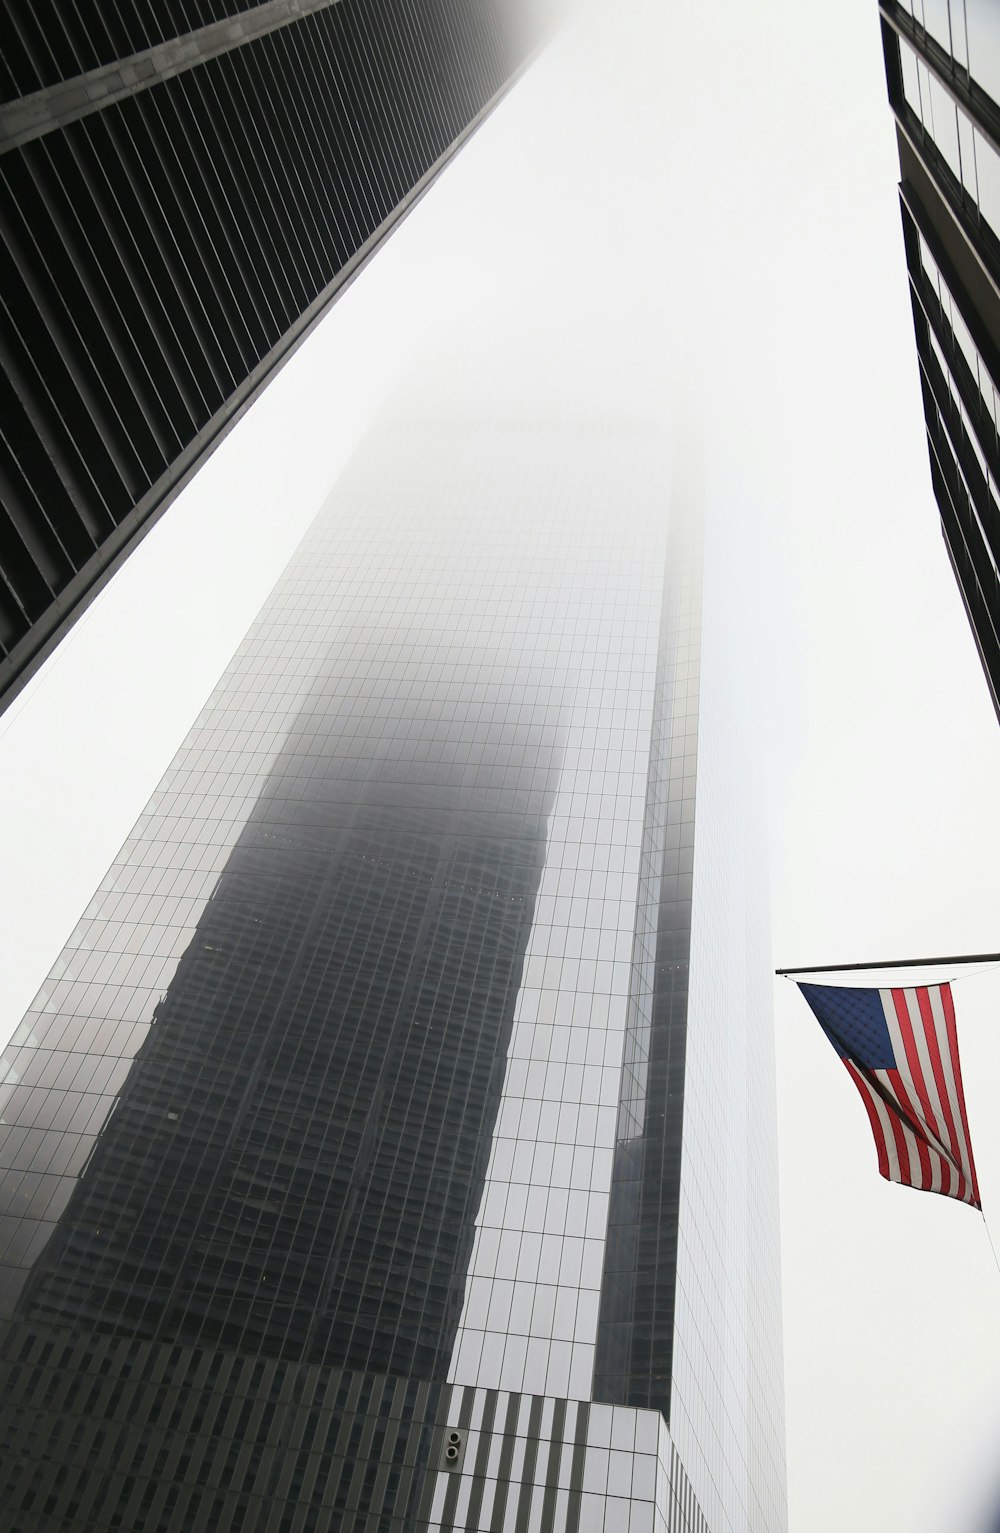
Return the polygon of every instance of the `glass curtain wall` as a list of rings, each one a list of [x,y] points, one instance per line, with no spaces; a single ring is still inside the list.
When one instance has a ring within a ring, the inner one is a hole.
[[[767,969],[762,934],[732,921],[760,867],[733,849],[747,827],[729,785],[739,746],[719,727],[702,764],[698,552],[678,545],[662,438],[620,426],[533,430],[469,424],[446,433],[400,427],[380,431],[351,467],[269,598],[4,1055],[0,1169],[5,1379],[0,1484],[23,1529],[418,1529],[722,1533],[784,1526],[774,1171],[756,1141],[773,1130],[773,1071],[765,1007],[732,1002],[745,967]],[[717,708],[727,718],[725,602],[714,607]],[[698,771],[711,773],[704,838]]]

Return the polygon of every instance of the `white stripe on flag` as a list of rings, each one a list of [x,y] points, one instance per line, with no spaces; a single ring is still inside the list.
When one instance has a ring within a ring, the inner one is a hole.
[[[955,1159],[955,1154],[947,1128],[947,1123],[928,1045],[926,1033],[915,988],[904,990],[904,995],[925,1088],[937,1125],[935,1135],[945,1156]]]
[[[859,1089],[873,1106],[878,1119],[884,1150],[888,1163],[889,1179],[898,1182],[903,1181],[893,1132],[888,1112],[879,1094],[873,1090],[860,1070],[855,1068],[854,1077]]]
[[[924,1177],[921,1165],[917,1138],[897,1114],[896,1122],[902,1134],[908,1157],[908,1167],[901,1167],[902,1174],[896,1179],[905,1184],[920,1188],[924,1188]],[[897,1094],[886,1070],[874,1070],[870,1073],[884,1087],[889,1098],[894,1103],[898,1101]],[[878,1100],[881,1111],[888,1118],[890,1109],[879,1096]],[[888,1132],[892,1133],[891,1123]]]
[[[932,1152],[930,1156],[931,1176],[929,1190],[939,1192],[950,1187],[950,1170],[945,1174],[942,1182],[942,1171],[945,1164],[941,1153],[933,1153],[934,1141],[940,1144],[941,1151],[947,1151],[947,1140],[941,1137],[926,1119],[918,1088],[919,1083],[914,1080],[906,1050],[905,1042],[891,989],[880,989],[879,993],[899,1075],[906,1090],[909,1110],[915,1121],[931,1141]],[[935,1116],[939,1113],[936,1088],[931,1078],[932,1091],[927,1091]],[[914,1030],[923,1042],[926,1052],[926,1045],[917,1007],[917,1024]],[[915,1010],[909,1007],[909,993],[907,993],[907,1003],[912,1026]],[[885,1081],[890,1094],[894,1094],[893,1084]]]
[[[952,1056],[940,986],[932,986],[928,990],[944,1078],[955,1131],[954,1152],[966,1179],[968,1196],[967,1200],[971,1199],[972,1178],[970,1153],[966,1140],[962,1115],[959,1103]]]
[[[919,1162],[919,1154],[914,1136],[904,1123],[897,1119],[910,1153],[911,1170],[916,1160],[916,1166],[909,1184],[919,1189],[938,1192],[944,1191],[945,1195],[955,1196],[956,1192],[948,1189],[957,1189],[959,1180],[958,1173],[951,1162],[943,1156],[933,1143],[923,1141],[924,1149],[928,1157],[929,1167],[926,1176]],[[885,1079],[886,1072],[872,1071],[873,1075],[884,1084],[890,1099],[896,1101],[896,1092],[892,1083]]]

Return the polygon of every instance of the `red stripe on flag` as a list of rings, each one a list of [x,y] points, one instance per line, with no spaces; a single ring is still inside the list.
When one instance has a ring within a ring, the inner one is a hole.
[[[907,996],[905,990],[891,990],[891,995],[913,1083],[919,1097],[920,1111],[911,1114],[931,1138],[937,1141],[935,1158],[941,1169],[941,1193],[950,1197],[953,1180],[957,1182],[957,1174],[947,1158],[947,1145],[942,1125],[938,1122],[921,1062]]]
[[[893,990],[892,995],[912,1079],[919,1098],[922,1118],[931,1132],[944,1143],[942,1128],[938,1123],[931,1101],[920,1060],[905,992]]]
[[[944,1144],[957,1166],[957,1186],[953,1195],[961,1200],[965,1198],[967,1190],[961,1170],[963,1157],[951,1109],[949,1094],[942,1066],[938,1035],[927,987],[918,987],[916,991],[924,1032],[945,1120]]]
[[[893,1180],[890,1174],[888,1147],[884,1136],[881,1119],[875,1104],[871,1090],[858,1069],[848,1058],[842,1056],[844,1064],[859,1091],[868,1114],[877,1150],[879,1172],[886,1180]]]
[[[920,1183],[915,1183],[910,1179],[910,1185],[918,1186],[924,1190],[931,1190],[932,1179],[930,1158],[919,1111],[911,1099],[902,1078],[896,1069],[885,1072],[890,1077],[892,1093],[897,1097],[904,1114],[911,1120],[910,1132],[916,1143],[920,1168]],[[908,1125],[901,1124],[901,1128]]]
[[[968,1157],[968,1170],[972,1192],[972,1200],[975,1207],[981,1208],[980,1196],[969,1130],[958,1047],[957,1034],[953,1001],[950,984],[945,983],[940,986],[940,990],[946,1021],[949,1049]]]
[[[891,1103],[887,1103],[883,1097],[883,1105],[888,1115],[896,1147],[897,1158],[900,1170],[900,1181],[906,1185],[913,1185],[910,1163],[910,1154],[902,1122],[897,1112],[893,1110]]]

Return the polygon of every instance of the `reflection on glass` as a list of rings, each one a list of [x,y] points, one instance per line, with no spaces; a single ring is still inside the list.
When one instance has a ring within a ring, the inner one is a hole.
[[[903,93],[905,99],[923,126],[955,178],[975,202],[984,221],[996,237],[1000,237],[1000,158],[992,143],[956,102],[942,83],[904,40],[900,39],[899,44]]]
[[[998,402],[993,378],[974,341],[959,307],[923,236],[918,234],[920,262],[937,304],[939,317],[952,337],[960,355],[955,365],[960,369],[964,361],[969,380],[982,408],[976,412],[976,420],[971,419],[954,378],[952,364],[947,363],[932,328],[928,331],[932,347],[938,356],[942,371],[964,424],[970,445],[975,454],[994,500],[998,499],[996,479],[988,458],[995,458],[998,450],[997,438]]]
[[[256,1533],[364,1533],[381,1517],[400,1532],[468,1521],[491,1505],[504,1528],[578,1529],[628,1498],[634,1528],[649,1529],[685,1475],[661,1418],[592,1398],[676,1404],[692,1517],[701,1498],[738,1526],[751,1490],[742,1467],[717,1494],[710,1461],[686,1427],[688,1404],[703,1384],[726,1434],[722,1455],[742,1464],[739,1434],[759,1405],[743,1397],[738,1359],[707,1379],[711,1334],[743,1295],[723,1284],[696,1313],[685,1296],[679,1194],[682,1159],[700,1239],[739,1225],[741,1193],[703,1216],[706,1146],[680,1143],[684,1048],[710,1047],[687,1034],[701,664],[698,561],[670,559],[661,443],[646,433],[524,439],[470,429],[438,440],[410,431],[362,456],[286,571],[7,1050],[0,1068],[0,1282],[3,1294],[0,1492],[28,1527],[90,1526],[254,1529]],[[765,1469],[776,1532],[784,1521],[779,1445]],[[780,1381],[768,1385],[768,1443],[780,1408]],[[733,1031],[724,1046],[741,1060],[748,1034]],[[456,1460],[445,1458],[445,1426],[460,1433]],[[767,1315],[775,1319],[777,1293],[765,1275]]]
[[[968,67],[973,80],[996,103],[1000,103],[1000,11],[993,0],[962,0],[967,31]],[[951,1],[958,10],[956,0]]]
[[[680,523],[671,544],[657,674],[650,781],[643,836],[645,877],[640,894],[603,1276],[594,1383],[595,1399],[670,1412],[683,1115],[685,1046],[688,1005],[699,667],[700,605],[699,532],[688,534]]]
[[[557,757],[554,727],[530,697],[549,692],[527,665],[510,664],[505,682],[525,700],[510,723],[492,691],[477,681],[487,657],[475,649],[419,662],[427,647],[413,633],[380,663],[381,696],[359,698],[350,657],[314,685],[207,905],[68,1210],[19,1301],[18,1317],[150,1338],[161,1336],[387,1372],[444,1377],[454,1337],[545,842]],[[40,1128],[71,1129],[91,1097],[55,1090],[33,1113]],[[41,1192],[21,1193],[22,1212],[34,1216]]]

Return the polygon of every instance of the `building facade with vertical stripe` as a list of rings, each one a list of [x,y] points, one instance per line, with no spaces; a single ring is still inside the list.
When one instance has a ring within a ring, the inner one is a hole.
[[[1000,318],[1000,13],[991,0],[880,0],[880,13],[890,102],[895,115],[901,172],[900,199],[932,476],[945,542],[973,631],[995,708],[1000,711]]]
[[[139,539],[493,104],[525,61],[535,36],[519,0],[161,0],[95,6],[3,0],[0,10],[0,279],[4,308],[0,360],[0,709],[14,696]]]
[[[423,423],[378,431],[347,472],[269,598],[0,1061],[0,1496],[16,1533],[114,1530],[378,1533],[779,1533],[786,1527],[773,1051],[764,899],[728,601],[715,575],[720,543],[697,471],[670,458],[661,432]]]

